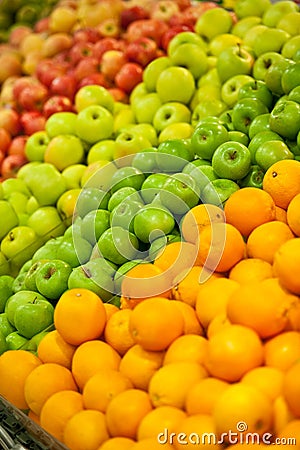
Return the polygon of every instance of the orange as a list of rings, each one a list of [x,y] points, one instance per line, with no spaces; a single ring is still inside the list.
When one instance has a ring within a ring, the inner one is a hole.
[[[177,300],[172,300],[173,304],[178,307],[179,310],[182,314],[184,321],[184,334],[192,334],[203,335],[204,332],[202,327],[197,316],[194,308],[187,304],[181,301]]]
[[[30,372],[26,379],[24,387],[24,393],[26,401],[29,407],[35,414],[39,415],[43,406],[48,398],[55,393],[64,390],[70,390],[77,391],[77,387],[75,383],[74,379],[70,370],[55,363],[46,363],[38,366]]]
[[[184,333],[184,322],[183,315],[173,302],[161,297],[154,297],[142,302],[135,307],[129,321],[129,328],[135,342],[136,343],[141,345],[145,350],[156,351],[164,350],[178,337]]]
[[[206,334],[209,339],[220,330],[231,325],[230,321],[228,319],[227,315],[223,313],[224,314],[219,314],[215,316],[215,317],[210,323],[206,331]]]
[[[24,384],[29,374],[37,367],[41,364],[40,359],[32,353],[24,350],[9,350],[0,355],[0,394],[15,406],[20,409],[28,409],[28,404],[24,395]]]
[[[267,338],[275,335],[283,331],[287,323],[288,319],[289,310],[293,308],[293,296],[289,295],[280,285],[277,278],[270,278],[251,284],[241,285],[230,297],[227,304],[227,315],[230,322],[246,326],[251,328],[258,333],[261,338]]]
[[[272,403],[269,397],[257,388],[241,382],[237,382],[227,387],[216,402],[213,413],[213,417],[216,427],[218,435],[230,432],[241,432],[246,430],[246,433],[256,433],[260,435],[270,431],[272,420]]]
[[[299,450],[300,446],[300,419],[296,419],[292,420],[283,427],[278,433],[278,438],[280,439],[281,445],[287,448],[292,449]]]
[[[276,206],[275,209],[275,219],[284,223],[287,223],[287,211],[285,209],[281,208],[278,206]]]
[[[170,297],[171,282],[164,272],[161,268],[151,263],[143,263],[135,266],[128,271],[124,277],[121,286],[122,301],[121,302],[121,308],[133,308],[142,301],[147,298],[157,295],[168,298]]]
[[[181,225],[181,231],[184,239],[187,241],[195,244],[198,239],[199,233],[206,225],[210,225],[213,223],[225,223],[225,218],[224,211],[220,207],[210,204],[199,204],[188,211],[183,218]]]
[[[114,437],[116,438],[111,438],[104,442],[97,450],[130,450],[135,442],[134,440],[128,438],[122,437]]]
[[[288,206],[287,211],[287,221],[288,225],[294,234],[299,237],[300,235],[300,193],[299,193],[292,199]]]
[[[292,421],[295,417],[289,409],[289,408],[285,399],[282,394],[276,398],[273,403],[273,429],[276,435],[291,421]]]
[[[102,412],[93,410],[85,409],[73,415],[67,422],[64,429],[63,443],[71,450],[97,450],[102,443],[109,439],[109,436],[106,423],[105,416]]]
[[[273,199],[276,205],[286,210],[290,202],[300,191],[300,162],[296,160],[282,160],[273,164],[265,173],[263,181],[263,187],[264,191],[269,193]]]
[[[173,280],[180,274],[184,271],[188,270],[192,267],[197,264],[198,246],[189,242],[179,241],[177,242],[172,242],[165,246],[165,247],[157,256],[154,261],[154,265],[160,268],[164,273],[165,277],[170,280],[173,287],[174,285]]]
[[[201,414],[212,414],[215,404],[219,397],[229,385],[229,383],[214,377],[208,377],[201,380],[192,387],[189,391],[187,395],[185,405],[185,409],[188,415]]]
[[[142,348],[140,345],[136,344],[128,350],[121,360],[119,368],[120,372],[128,378],[131,382],[135,388],[144,390],[148,389],[149,382],[153,375],[162,365],[165,352],[161,351],[148,351]]]
[[[277,368],[283,371],[288,370],[294,362],[300,359],[300,333],[296,331],[287,331],[280,334],[266,341],[264,345],[264,355],[265,365],[271,367]]]
[[[206,329],[210,323],[217,315],[226,313],[227,304],[228,300],[233,293],[238,289],[239,283],[231,279],[227,278],[216,278],[202,288],[198,295],[196,303],[196,312],[199,320],[202,326]]]
[[[27,416],[34,422],[40,426],[40,421],[39,416],[34,413],[33,411],[29,410]]]
[[[289,240],[282,244],[275,254],[274,261],[274,270],[280,281],[282,285],[290,291],[295,294],[300,295],[300,278],[298,272],[300,261],[300,238],[295,238]]]
[[[159,406],[148,413],[141,421],[138,428],[137,437],[138,441],[149,438],[156,438],[166,427],[169,432],[173,432],[175,427],[186,417],[186,413],[181,409],[171,406]]]
[[[207,373],[203,366],[195,362],[181,361],[167,364],[159,369],[157,371],[150,380],[148,392],[154,407],[167,405],[168,406],[173,406],[183,410],[187,393],[192,386],[201,379],[206,377]]]
[[[82,395],[78,392],[70,390],[64,390],[55,393],[48,398],[41,409],[40,418],[40,425],[49,433],[56,437],[59,441],[63,441],[64,428],[68,420],[76,413],[83,410],[83,400]]]
[[[273,264],[274,256],[279,247],[285,242],[294,237],[293,233],[288,225],[282,222],[274,220],[270,222],[263,224],[254,229],[248,237],[247,244],[246,243],[248,257],[253,258],[258,258]]]
[[[137,389],[129,389],[120,393],[113,398],[108,405],[106,412],[106,421],[109,432],[112,437],[120,436],[121,437],[127,437],[132,439],[136,439],[138,427],[141,421],[152,409],[152,407],[149,395],[145,391]]]
[[[57,302],[54,313],[54,323],[55,327],[65,341],[72,345],[78,345],[89,340],[100,337],[104,329],[106,321],[106,312],[101,299],[93,292],[87,289],[76,288],[65,291]]]
[[[268,396],[272,401],[281,394],[282,390],[284,372],[277,368],[271,367],[263,366],[252,369],[248,372],[242,377],[241,382],[255,387],[260,390]]]
[[[257,258],[246,258],[237,263],[229,272],[229,278],[236,281],[241,284],[250,283],[263,280],[264,279],[273,277],[272,265],[264,260]]]
[[[224,210],[227,222],[231,224],[237,228],[243,236],[248,237],[251,232],[261,224],[274,220],[276,216],[275,203],[271,196],[267,192],[255,187],[246,187],[234,192],[225,203]]]
[[[131,449],[134,450],[161,450],[161,445],[157,440],[157,438],[147,438],[149,439],[144,439],[134,444]],[[169,444],[165,444],[164,447],[165,450],[172,450],[172,448]]]
[[[92,376],[86,383],[82,391],[84,407],[87,409],[93,409],[105,412],[108,405],[112,398],[116,396],[117,394],[133,387],[131,381],[119,371],[112,369],[103,369]]]
[[[182,450],[182,448],[189,450],[194,450],[195,448],[202,449],[222,449],[221,445],[217,443],[216,428],[212,415],[202,414],[196,414],[187,417],[181,422],[175,430],[175,436],[168,436],[169,441],[173,443],[173,447],[177,450]],[[180,436],[180,433],[184,433],[185,434]],[[164,436],[165,440],[167,436]]]
[[[72,358],[75,351],[76,347],[66,342],[62,337],[57,330],[53,330],[46,334],[40,342],[37,349],[38,356],[43,363],[50,362],[56,363],[68,368],[69,369],[71,368]]]
[[[230,325],[221,329],[208,340],[208,346],[207,357],[205,362],[205,366],[211,376],[219,378],[226,381],[232,382],[240,380],[243,375],[250,370],[261,365],[263,361],[263,346],[256,332],[247,327],[240,325]]]
[[[106,312],[106,320],[108,321],[111,316],[116,312],[119,311],[119,308],[115,305],[111,303],[107,302],[106,301],[103,305]]]
[[[200,280],[200,276],[202,272],[203,268],[202,266],[193,266],[191,269],[184,272],[175,277],[173,281],[175,286],[172,289],[172,298],[179,300],[193,307],[195,306],[197,296],[199,287]]]
[[[288,322],[286,326],[284,331],[300,331],[300,305],[299,296],[293,295],[295,294],[290,294],[291,297],[293,297],[292,305],[288,315]]]
[[[125,310],[120,310],[113,314],[106,324],[104,332],[104,337],[105,341],[121,355],[124,355],[128,349],[132,347],[135,343],[131,334],[129,330],[129,320],[132,313],[132,309],[123,309]]]
[[[283,395],[291,412],[297,417],[300,417],[300,386],[299,382],[300,374],[300,361],[299,359],[294,363],[293,363],[289,369],[285,373],[283,381]]]
[[[74,354],[72,362],[72,372],[78,386],[82,390],[88,379],[99,371],[108,368],[117,370],[119,366],[121,358],[119,354],[108,344],[99,340],[91,340],[78,346]]]
[[[241,233],[232,225],[228,223],[216,223],[211,226],[204,227],[200,233],[199,238],[199,263],[209,270],[219,272],[227,272],[238,262],[245,257],[245,244]]]
[[[188,334],[179,337],[170,345],[165,354],[163,365],[171,363],[183,361],[198,362],[196,363],[202,364],[205,358],[208,344],[207,339],[202,336],[197,335],[193,334]]]

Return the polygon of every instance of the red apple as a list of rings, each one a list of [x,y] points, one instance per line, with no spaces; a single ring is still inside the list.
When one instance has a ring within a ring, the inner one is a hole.
[[[135,62],[139,64],[143,67],[147,66],[146,65],[157,57],[157,45],[154,40],[147,37],[142,37],[138,39],[129,43],[125,51],[125,55],[129,61]]]
[[[4,109],[0,109],[0,128],[4,128],[12,137],[18,135],[20,132],[21,128],[20,119],[18,114],[15,110],[8,108],[2,108]]]
[[[20,106],[23,110],[30,111],[41,111],[44,104],[48,96],[48,90],[42,83],[37,83],[23,88],[19,95],[18,102]]]
[[[115,88],[109,88],[108,90],[111,94],[116,102],[127,103],[128,103],[128,96],[125,92],[125,91],[119,88],[113,87]]]
[[[111,37],[115,38],[119,37],[121,31],[120,28],[118,21],[114,19],[107,19],[102,22],[102,24],[101,22],[97,28],[102,38],[103,37]]]
[[[5,179],[11,178],[15,178],[17,174],[19,169],[28,162],[27,158],[25,156],[19,155],[8,155],[3,161],[1,167],[1,176]]]
[[[62,69],[67,70],[69,70],[72,66],[69,55],[69,50],[65,50],[61,52],[60,52],[53,57],[52,59],[53,63],[62,67]]]
[[[39,85],[41,84],[35,77],[31,76],[23,76],[16,79],[13,86],[13,93],[15,100],[17,100],[18,102],[20,94],[24,88],[30,86],[38,84]]]
[[[138,83],[142,82],[143,76],[143,68],[139,64],[131,62],[127,62],[129,63],[124,64],[118,73],[116,74],[115,81],[117,87],[124,90],[128,95]]]
[[[48,32],[49,28],[49,17],[45,17],[40,19],[35,23],[34,27],[34,31],[38,33],[43,33]]]
[[[30,27],[25,25],[19,25],[15,27],[10,31],[9,36],[8,42],[14,47],[19,48],[19,47],[23,40],[26,36],[32,33],[32,31]]]
[[[161,46],[163,50],[167,51],[168,46],[170,41],[173,37],[179,33],[186,31],[193,31],[193,27],[183,24],[177,24],[179,25],[175,25],[168,29],[163,35],[161,39]]]
[[[121,68],[127,61],[127,59],[123,51],[117,50],[107,50],[102,56],[100,63],[100,69],[102,74],[106,77],[111,80],[115,80],[114,79],[117,73]]]
[[[146,19],[144,20],[139,20],[132,23],[128,26],[126,33],[126,37],[129,42],[135,41],[141,37],[147,37],[154,40],[159,47],[160,45],[162,36],[169,27],[164,21],[153,19]]]
[[[126,30],[130,23],[134,22],[134,21],[146,19],[150,18],[149,12],[142,6],[136,5],[128,7],[127,7],[121,12],[120,17],[120,19],[121,27]]]
[[[41,131],[45,129],[46,119],[43,115],[43,114],[38,111],[27,111],[23,113],[22,113],[20,118],[20,122],[24,131],[24,135],[25,133],[28,137],[29,136],[38,131]]]
[[[88,27],[84,27],[86,28],[81,28],[77,30],[73,33],[73,38],[75,43],[80,42],[86,42],[95,43],[100,40],[100,35],[97,29],[96,28]]]
[[[66,69],[62,66],[54,63],[53,60],[49,59],[44,59],[39,62],[36,69],[36,75],[39,81],[47,87],[49,87],[51,84],[54,78],[55,78],[66,73]]]
[[[21,155],[25,156],[25,147],[28,136],[24,135],[20,135],[13,138],[10,145],[8,149],[8,155]]]
[[[74,75],[70,74],[63,74],[53,79],[50,86],[50,90],[51,94],[59,95],[63,95],[73,100],[76,90],[77,82]]]
[[[46,119],[52,115],[53,114],[59,112],[72,112],[73,110],[73,103],[68,97],[60,95],[50,97],[44,104],[43,107],[42,112]]]
[[[102,86],[106,88],[110,88],[111,84],[107,78],[105,77],[103,73],[99,72],[94,72],[80,80],[77,87],[78,89],[84,86],[96,84]]]
[[[111,50],[122,50],[124,45],[121,41],[114,38],[105,37],[100,40],[94,44],[93,55],[100,61],[102,56],[106,51]]]
[[[5,154],[6,154],[12,141],[12,139],[10,133],[4,128],[0,128],[0,150]]]
[[[2,163],[6,156],[4,152],[0,149],[0,168],[2,164]],[[0,183],[2,180],[2,176],[0,179]]]
[[[69,59],[72,65],[76,65],[82,58],[93,55],[93,50],[94,44],[90,42],[86,41],[80,41],[75,43],[69,51]]]
[[[151,9],[150,13],[150,17],[153,19],[161,20],[167,22],[169,21],[172,16],[179,13],[180,11],[179,7],[175,1],[171,0],[158,0],[160,1],[154,3]]]
[[[97,72],[99,68],[99,63],[98,59],[93,56],[89,56],[82,58],[77,64],[74,69],[74,75],[76,80],[78,81],[88,76],[92,73]]]
[[[180,10],[180,11],[184,11],[185,10],[192,5],[192,4],[191,0],[175,0],[175,1],[177,4]]]

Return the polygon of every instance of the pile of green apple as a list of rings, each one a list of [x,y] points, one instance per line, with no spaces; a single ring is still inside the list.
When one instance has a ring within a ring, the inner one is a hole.
[[[75,112],[56,112],[47,119],[45,130],[34,133],[27,139],[25,151],[29,162],[20,169],[15,179],[5,180],[0,187],[0,209],[5,220],[0,227],[0,337],[4,349],[34,346],[45,329],[51,329],[54,308],[59,297],[67,288],[84,287],[96,292],[103,300],[118,304],[122,277],[132,265],[152,260],[168,242],[181,239],[181,222],[187,211],[201,202],[222,206],[233,192],[245,186],[261,187],[265,171],[277,160],[300,158],[300,9],[294,2],[287,0],[272,4],[267,0],[238,0],[235,7],[236,22],[232,13],[222,8],[214,8],[203,13],[196,22],[195,31],[178,33],[170,42],[167,55],[153,60],[144,70],[142,82],[132,91],[129,104],[119,103],[103,86],[83,86],[75,95]]]

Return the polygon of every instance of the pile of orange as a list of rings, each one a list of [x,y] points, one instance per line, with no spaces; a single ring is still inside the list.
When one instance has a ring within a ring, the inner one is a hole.
[[[83,289],[73,289],[65,292],[58,301],[54,314],[55,330],[47,334],[39,345],[37,355],[20,350],[8,351],[0,357],[0,393],[19,408],[29,411],[29,416],[72,450],[140,450],[173,449],[216,448],[233,447],[228,432],[239,434],[236,450],[247,444],[241,441],[251,434],[268,438],[270,442],[298,449],[300,437],[300,163],[286,160],[275,164],[266,173],[263,189],[243,188],[232,194],[223,209],[210,205],[199,205],[189,211],[182,223],[183,243],[170,243],[157,257],[153,264],[141,264],[130,270],[122,287],[122,309],[105,303],[93,292]],[[216,437],[208,443],[195,445],[208,434]],[[152,291],[154,278],[159,281],[160,292]],[[144,281],[143,290],[138,291],[135,284]],[[246,446],[257,447],[255,442]]]

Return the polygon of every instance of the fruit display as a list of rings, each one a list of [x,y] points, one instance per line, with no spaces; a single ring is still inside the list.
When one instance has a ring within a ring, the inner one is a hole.
[[[13,26],[0,54],[0,82],[0,159],[1,163],[0,208],[3,217],[0,228],[0,394],[70,450],[154,450],[158,448],[225,448],[274,444],[297,447],[300,437],[300,282],[299,274],[300,252],[300,73],[299,6],[293,1],[246,0],[224,3],[163,0],[142,2],[67,0],[58,2],[49,15],[31,27]]]

